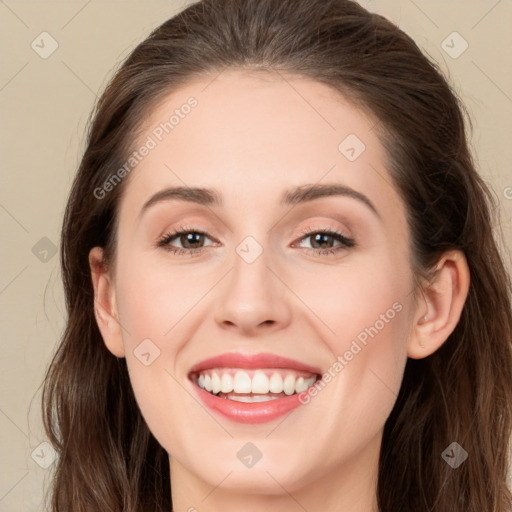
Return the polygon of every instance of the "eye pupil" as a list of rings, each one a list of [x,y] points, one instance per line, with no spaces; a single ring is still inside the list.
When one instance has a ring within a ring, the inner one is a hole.
[[[313,236],[314,243],[313,244],[313,248],[318,241],[321,244],[329,243],[325,241],[325,237],[326,238],[332,238],[332,235],[327,234],[323,233],[318,233]],[[324,239],[322,242],[322,240],[318,240],[319,237]],[[318,247],[321,248],[325,248],[323,247]]]
[[[186,241],[186,243],[182,245],[184,246],[185,248],[188,243],[197,244],[203,242],[204,235],[200,233],[188,233],[184,235],[182,235],[182,244],[184,238]],[[186,247],[189,248],[197,248],[195,247]],[[194,238],[196,238],[195,242]]]

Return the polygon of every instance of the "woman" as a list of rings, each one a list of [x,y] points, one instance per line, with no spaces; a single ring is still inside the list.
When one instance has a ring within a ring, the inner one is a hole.
[[[510,511],[512,499],[506,483],[512,418],[512,322],[509,280],[492,234],[493,196],[476,172],[468,146],[461,105],[437,69],[396,25],[348,0],[208,0],[192,5],[159,27],[130,54],[99,100],[64,218],[61,259],[69,318],[64,336],[46,377],[43,400],[45,429],[59,456],[54,482],[51,511],[313,510],[332,511]]]

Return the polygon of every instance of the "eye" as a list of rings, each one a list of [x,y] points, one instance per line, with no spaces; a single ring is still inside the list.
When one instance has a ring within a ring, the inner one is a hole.
[[[334,255],[341,251],[355,246],[355,240],[346,236],[336,229],[322,228],[318,229],[308,228],[310,227],[304,229],[301,234],[304,236],[299,240],[312,239],[312,248],[305,248],[309,251],[314,251],[315,254],[324,255]],[[338,247],[332,247],[330,243],[339,242]],[[319,245],[322,247],[315,247],[315,245]]]
[[[211,239],[205,232],[192,226],[180,226],[173,231],[165,234],[158,240],[156,245],[173,254],[194,256],[203,252],[209,246],[203,246],[205,239]],[[355,240],[348,237],[336,229],[322,228],[317,229],[309,228],[305,228],[301,233],[302,237],[300,241],[307,239],[312,239],[313,248],[304,247],[308,251],[312,251],[317,255],[331,255],[355,246]],[[177,247],[171,244],[176,239],[183,247]],[[339,246],[331,247],[334,242],[338,242]],[[313,247],[317,245],[321,247]]]
[[[193,256],[193,255],[201,253],[205,247],[194,247],[203,243],[205,238],[209,238],[205,232],[190,226],[181,226],[172,232],[166,234],[158,240],[157,245],[167,251],[176,254]],[[175,247],[171,245],[171,242],[176,238],[183,247]]]

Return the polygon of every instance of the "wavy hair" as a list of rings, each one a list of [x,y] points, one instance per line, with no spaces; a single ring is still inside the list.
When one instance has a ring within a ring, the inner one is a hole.
[[[118,359],[107,350],[95,320],[93,290],[87,255],[94,246],[104,247],[107,264],[114,265],[118,206],[126,179],[100,200],[93,193],[127,160],[144,117],[164,97],[195,78],[214,77],[225,69],[283,72],[312,79],[338,90],[355,106],[370,112],[379,122],[375,128],[387,152],[393,184],[405,203],[412,238],[411,265],[415,275],[428,277],[443,251],[456,248],[466,255],[472,282],[458,325],[442,347],[426,359],[408,359],[398,397],[385,425],[380,456],[377,492],[380,512],[510,512],[512,500],[507,484],[512,416],[512,331],[511,284],[494,230],[498,227],[496,199],[476,171],[468,143],[468,115],[436,64],[426,57],[412,39],[391,22],[350,0],[206,0],[192,4],[162,24],[137,46],[117,70],[91,113],[85,150],[73,183],[63,219],[60,254],[68,323],[45,377],[42,400],[44,428],[58,454],[49,504],[52,512],[165,512],[172,510],[168,455],[148,429],[135,400],[124,359]],[[455,471],[441,459],[442,451],[456,440],[470,455]]]

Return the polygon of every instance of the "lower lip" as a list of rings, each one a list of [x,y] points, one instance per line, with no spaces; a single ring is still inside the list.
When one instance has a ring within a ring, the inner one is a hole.
[[[298,407],[302,404],[299,399],[300,394],[296,394],[281,398],[272,399],[264,402],[256,402],[250,403],[240,402],[216,396],[204,390],[195,384],[193,384],[200,399],[209,409],[220,414],[229,419],[241,423],[252,424],[268,422],[278,418]]]

